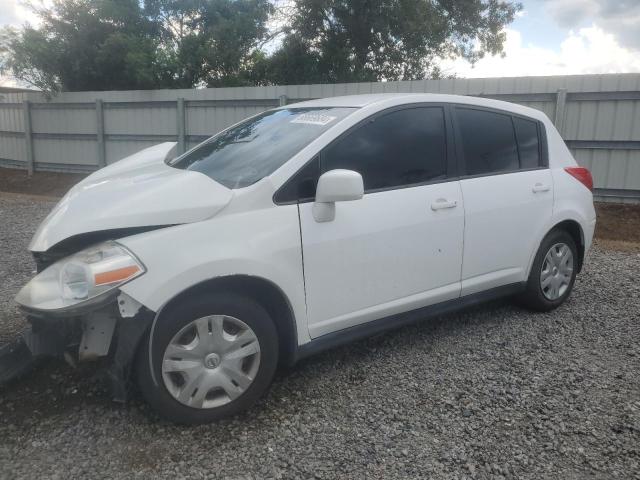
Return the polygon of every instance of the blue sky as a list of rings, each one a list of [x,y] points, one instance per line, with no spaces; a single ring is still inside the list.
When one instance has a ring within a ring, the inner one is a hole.
[[[524,42],[540,46],[546,48],[555,49],[565,37],[567,32],[554,21],[548,13],[543,1],[532,1],[523,2],[524,10],[511,25],[510,27],[521,32]],[[590,26],[585,23],[584,27]]]
[[[519,0],[524,5],[514,22],[506,27],[505,32],[507,36],[504,55],[482,59],[474,66],[460,59],[442,59],[441,64],[445,71],[461,77],[483,77],[601,73],[640,72],[640,0]],[[0,0],[0,25],[19,25],[27,21],[33,22],[37,20],[22,4],[22,0]],[[11,79],[0,78],[0,83],[12,83]],[[35,0],[47,3],[52,0]]]
[[[505,46],[505,55],[482,59],[474,67],[462,60],[443,60],[443,67],[447,71],[462,77],[481,77],[602,73],[640,72],[640,0],[521,0],[523,8],[513,23],[506,27],[507,40]]]

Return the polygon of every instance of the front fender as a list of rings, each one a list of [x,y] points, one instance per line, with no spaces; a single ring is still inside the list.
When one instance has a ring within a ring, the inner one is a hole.
[[[216,278],[238,275],[257,277],[268,281],[280,288],[289,301],[295,317],[299,344],[309,341],[308,331],[306,327],[306,311],[298,214],[296,205],[280,206],[273,205],[264,209],[224,214],[205,221],[171,227],[125,238],[118,241],[136,254],[148,270],[145,274],[122,286],[121,290],[152,311],[157,312],[166,304],[181,293],[199,284]]]

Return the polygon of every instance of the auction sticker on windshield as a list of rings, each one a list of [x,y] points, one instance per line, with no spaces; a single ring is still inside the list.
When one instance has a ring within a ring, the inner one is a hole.
[[[291,123],[310,124],[323,126],[328,124],[338,118],[334,116],[325,115],[317,113],[305,113],[299,115],[289,122]]]

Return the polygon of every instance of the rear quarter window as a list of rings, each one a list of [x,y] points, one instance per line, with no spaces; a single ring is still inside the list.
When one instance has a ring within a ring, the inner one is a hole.
[[[541,149],[538,123],[534,121],[525,119],[518,117],[514,117],[513,120],[516,133],[520,162],[520,168],[525,169],[535,168],[541,166]]]

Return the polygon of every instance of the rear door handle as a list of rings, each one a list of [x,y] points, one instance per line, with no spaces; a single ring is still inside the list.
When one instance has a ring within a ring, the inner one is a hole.
[[[535,193],[546,192],[550,190],[550,186],[549,185],[545,185],[541,183],[537,183],[533,186],[532,190],[534,194]]]
[[[457,201],[449,201],[443,198],[440,198],[431,203],[431,209],[434,211],[444,209],[455,208],[457,205]]]

